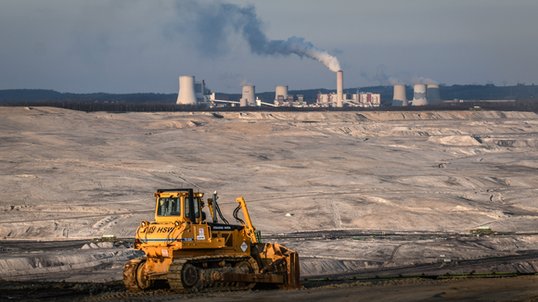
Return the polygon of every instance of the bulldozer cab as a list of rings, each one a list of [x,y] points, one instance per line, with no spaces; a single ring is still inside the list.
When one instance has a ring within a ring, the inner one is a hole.
[[[195,192],[191,189],[159,189],[155,194],[156,200],[155,217],[155,221],[159,223],[173,223],[177,221],[181,222],[202,223],[203,219],[202,210],[203,205],[202,202],[203,193]]]

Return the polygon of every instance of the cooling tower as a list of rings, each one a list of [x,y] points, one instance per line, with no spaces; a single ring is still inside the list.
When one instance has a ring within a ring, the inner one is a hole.
[[[426,85],[424,84],[415,84],[414,87],[414,95],[412,103],[413,106],[423,106],[428,105],[428,103],[426,97]]]
[[[176,104],[183,105],[196,105],[195,80],[194,76],[189,76],[185,75],[179,77],[179,91]]]
[[[253,85],[243,85],[242,90],[242,97],[240,101],[240,105],[243,106],[254,106],[256,105],[255,92],[255,86]]]
[[[337,73],[337,79],[336,83],[337,93],[336,107],[343,107],[343,99],[344,101],[343,94],[343,72],[342,70],[338,70]]]
[[[275,101],[281,100],[286,101],[288,97],[288,86],[282,85],[277,85],[275,89]]]
[[[440,104],[441,102],[441,100],[439,86],[438,84],[428,84],[427,87],[426,92],[428,104]]]
[[[392,106],[406,106],[408,105],[406,96],[405,85],[399,84],[395,84],[397,85],[394,85],[393,97]]]

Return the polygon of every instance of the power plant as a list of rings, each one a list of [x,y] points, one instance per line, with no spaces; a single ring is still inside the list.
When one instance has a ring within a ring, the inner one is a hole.
[[[288,85],[275,85],[274,98],[272,102],[264,102],[256,96],[255,85],[251,84],[243,84],[241,90],[241,97],[237,100],[217,100],[215,92],[211,92],[206,89],[205,81],[196,82],[194,76],[190,75],[183,75],[179,77],[179,90],[176,104],[183,105],[210,107],[236,106],[245,107],[258,107],[262,106],[277,107],[322,107],[333,108],[352,107],[373,108],[381,106],[381,95],[378,93],[356,91],[350,94],[345,93],[343,85],[343,71],[339,69],[336,73],[336,91],[327,93],[318,93],[314,103],[309,103],[304,99],[303,95],[290,95]],[[415,83],[413,86],[413,96],[409,101],[407,97],[406,88],[405,84],[395,84],[393,87],[393,93],[392,106],[415,106],[438,105],[442,103],[439,84],[433,83]]]
[[[336,73],[336,92],[327,94],[318,94],[315,104],[308,104],[303,95],[299,94],[294,96],[289,94],[288,85],[279,85],[275,86],[275,93],[273,103],[264,102],[256,97],[255,85],[251,84],[246,84],[242,85],[240,100],[221,100],[217,99],[216,93],[206,90],[205,81],[197,83],[194,76],[188,75],[183,75],[179,77],[179,91],[176,104],[183,105],[213,107],[231,106],[250,107],[270,106],[271,107],[333,107],[337,108],[348,107],[379,107],[381,103],[381,98],[380,94],[372,93],[368,92],[351,94],[351,98],[344,92],[343,81],[343,71],[339,69]]]
[[[194,76],[180,76],[180,88],[176,104],[183,105],[207,105],[211,107],[222,106],[239,106],[243,107],[262,106],[282,106],[303,107],[308,106],[341,108],[346,107],[379,107],[381,102],[379,93],[365,92],[359,93],[358,88],[356,93],[351,92],[351,98],[344,89],[344,78],[343,71],[338,58],[301,37],[294,36],[280,40],[271,40],[265,35],[259,19],[253,11],[240,9],[240,6],[225,4],[227,5],[216,4],[205,8],[215,10],[226,9],[227,17],[222,19],[218,26],[228,26],[231,32],[243,37],[247,43],[252,53],[260,55],[296,55],[301,58],[305,57],[316,61],[324,65],[330,71],[336,73],[336,92],[320,91],[315,104],[305,101],[303,95],[290,96],[288,92],[288,86],[280,84],[275,87],[274,99],[268,102],[267,94],[263,95],[265,102],[256,97],[254,83],[242,85],[241,98],[233,100],[218,100],[215,93],[209,94],[205,89],[205,84],[202,80],[200,90],[195,82]],[[408,102],[405,85],[394,85],[394,96],[392,102],[392,106],[422,106],[441,103],[441,99],[438,85],[434,84],[426,85],[422,83],[416,83],[413,87],[414,95]],[[196,15],[196,9],[192,12]],[[201,34],[206,32],[201,30]],[[308,93],[312,99],[312,94]]]

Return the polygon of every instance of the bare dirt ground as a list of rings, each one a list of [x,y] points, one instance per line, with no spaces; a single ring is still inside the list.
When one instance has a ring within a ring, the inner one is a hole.
[[[538,301],[538,279],[534,276],[522,276],[507,278],[490,278],[435,280],[407,279],[399,279],[387,281],[368,281],[308,288],[290,291],[262,291],[201,293],[189,295],[176,294],[166,290],[156,290],[148,293],[140,294],[129,293],[122,290],[122,285],[118,283],[93,284],[85,283],[45,283],[35,282],[31,285],[12,282],[0,283],[0,298],[4,301],[43,301],[47,300],[60,301],[69,301],[78,300],[91,302],[98,301],[177,301],[183,300],[204,302],[211,301],[382,301],[521,301]]]
[[[52,108],[0,107],[0,280],[7,282],[57,281],[108,284],[121,280],[121,263],[137,254],[127,244],[90,244],[89,239],[111,233],[119,238],[130,238],[140,221],[152,219],[152,193],[156,188],[195,187],[206,193],[219,192],[224,213],[232,213],[234,197],[244,195],[256,226],[270,240],[282,242],[300,252],[303,278],[364,278],[451,274],[502,274],[533,273],[537,272],[538,168],[538,116],[530,112],[466,111],[428,112],[313,112],[177,113],[88,113]],[[486,236],[471,235],[470,230],[486,226],[497,233]],[[336,290],[357,292],[367,296],[367,287],[354,287]],[[513,284],[512,279],[492,279],[503,284]],[[417,293],[415,301],[423,298],[411,286],[408,294]],[[273,291],[249,295],[279,295]],[[532,289],[525,298],[537,298]],[[320,300],[327,289],[308,289],[321,292]],[[515,295],[526,291],[513,287]],[[533,276],[528,276],[530,284],[535,285]],[[472,279],[460,282],[487,282]]]

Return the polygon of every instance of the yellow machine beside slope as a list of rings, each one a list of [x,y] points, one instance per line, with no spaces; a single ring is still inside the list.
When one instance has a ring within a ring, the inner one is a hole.
[[[191,189],[161,189],[156,191],[155,221],[151,222],[143,221],[136,231],[135,248],[143,251],[146,256],[131,260],[125,264],[123,274],[125,287],[133,292],[149,289],[161,281],[166,281],[172,290],[185,293],[201,291],[250,289],[257,285],[287,289],[300,288],[298,253],[276,243],[261,243],[258,234],[252,224],[245,200],[241,197],[237,198],[238,205],[233,214],[239,225],[229,224],[220,211],[216,193],[204,203],[203,193],[195,192]],[[203,210],[206,205],[210,216],[209,222]],[[243,220],[237,216],[241,209]]]

